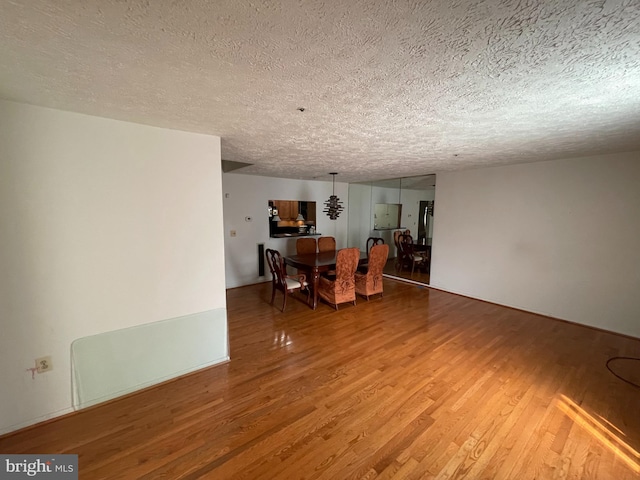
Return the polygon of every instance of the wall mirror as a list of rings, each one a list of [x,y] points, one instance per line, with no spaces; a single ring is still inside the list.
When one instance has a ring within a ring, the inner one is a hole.
[[[278,238],[292,236],[301,236],[314,234],[316,225],[316,201],[286,200],[268,200],[268,216],[270,237]]]
[[[397,229],[401,227],[401,220],[402,204],[397,204],[379,203],[375,204],[374,213],[374,230],[380,230]]]
[[[410,269],[398,267],[399,254],[394,241],[394,232],[398,230],[409,230],[417,249],[424,251],[426,255],[431,255],[431,241],[434,223],[435,175],[423,175],[425,176],[407,177],[377,181],[353,183],[349,185],[349,210],[348,241],[349,245],[359,247],[362,251],[366,250],[366,241],[368,237],[381,237],[390,246],[389,259],[384,271],[386,276],[402,278],[429,285],[429,264],[425,268],[415,269],[412,274]]]

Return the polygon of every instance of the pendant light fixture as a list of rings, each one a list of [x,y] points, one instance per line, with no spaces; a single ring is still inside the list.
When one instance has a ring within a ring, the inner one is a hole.
[[[327,214],[331,220],[336,220],[341,212],[344,208],[341,201],[339,199],[335,194],[335,179],[336,171],[329,174],[333,176],[333,193],[330,197],[325,203],[325,209],[322,211]]]

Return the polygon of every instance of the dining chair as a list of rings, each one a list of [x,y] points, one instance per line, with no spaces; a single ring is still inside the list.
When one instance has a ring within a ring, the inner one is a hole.
[[[380,237],[369,237],[366,242],[366,247],[367,259],[366,263],[359,265],[357,271],[362,273],[366,273],[368,268],[369,258],[369,253],[371,248],[375,245],[384,244],[384,239]]]
[[[389,252],[389,245],[382,243],[371,246],[368,263],[367,273],[355,272],[355,287],[356,293],[366,297],[369,301],[369,296],[377,294],[383,294],[383,270],[386,264]]]
[[[317,249],[316,239],[312,237],[301,237],[296,240],[296,255],[309,254],[315,254]]]
[[[336,242],[334,237],[327,236],[325,237],[318,237],[318,252],[322,252],[335,251],[336,249]]]
[[[366,247],[367,257],[369,257],[369,253],[371,248],[375,245],[383,244],[385,243],[383,238],[379,237],[369,237],[366,242]]]
[[[403,230],[395,230],[393,233],[394,242],[395,246],[399,248],[399,236],[405,233],[404,232]]]
[[[401,252],[401,248],[399,243],[399,239],[401,235],[406,234],[410,234],[410,230],[395,230],[393,233],[394,242],[396,249],[396,257],[395,255],[396,260],[395,265],[397,270],[400,270],[402,265],[401,266],[402,257]]]
[[[325,276],[321,276],[319,280],[318,291],[318,295],[327,302],[333,305],[337,311],[339,303],[352,302],[356,306],[355,279],[355,274],[358,264],[360,256],[360,252],[358,248],[345,248],[338,251],[336,257],[335,279]]]
[[[408,234],[402,234],[399,238],[400,252],[399,256],[400,256],[399,266],[400,270],[406,265],[411,267],[411,274],[413,274],[416,266],[417,265],[421,267],[425,265],[426,257],[414,251],[414,247],[413,238]]]
[[[288,294],[298,291],[306,290],[307,296],[307,304],[309,304],[310,294],[310,289],[306,280],[306,276],[303,274],[294,275],[290,276],[286,274],[286,267],[283,259],[279,251],[272,249],[267,249],[265,253],[268,265],[272,275],[272,294],[270,304],[274,303],[275,296],[277,291],[283,292],[283,304],[281,310],[283,313],[286,307]]]
[[[318,253],[325,252],[334,252],[336,249],[336,242],[334,237],[326,236],[328,237],[318,237]],[[327,272],[327,276],[335,276],[336,273],[334,269]]]
[[[317,250],[317,246],[316,239],[312,237],[301,237],[296,240],[296,255],[309,254],[315,254]],[[299,274],[305,274],[305,271],[298,269],[297,272]]]

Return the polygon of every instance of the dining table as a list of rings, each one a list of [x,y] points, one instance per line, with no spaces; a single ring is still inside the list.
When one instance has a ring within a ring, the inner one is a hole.
[[[285,256],[284,259],[285,264],[292,267],[307,273],[308,282],[312,288],[313,298],[312,309],[316,309],[318,301],[318,287],[321,274],[336,269],[336,259],[338,250],[324,252],[296,255]],[[359,266],[367,262],[367,257],[366,252],[360,252]]]

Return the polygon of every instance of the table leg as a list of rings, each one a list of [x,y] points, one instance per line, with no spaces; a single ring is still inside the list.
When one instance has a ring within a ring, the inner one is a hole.
[[[318,300],[318,296],[319,276],[320,278],[319,272],[317,268],[313,268],[311,272],[312,277],[313,291],[313,302],[312,309],[315,310],[317,306]]]

